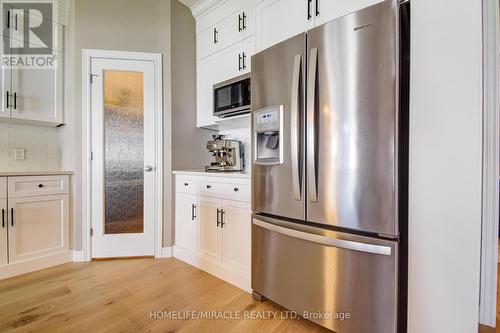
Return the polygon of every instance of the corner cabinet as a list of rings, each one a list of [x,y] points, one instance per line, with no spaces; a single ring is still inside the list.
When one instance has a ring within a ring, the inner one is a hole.
[[[255,0],[232,0],[230,1],[222,1],[208,12],[196,17],[197,35],[196,39],[197,49],[197,111],[196,126],[211,129],[218,129],[217,118],[213,116],[213,85],[233,78],[246,73],[250,72],[250,58],[254,54],[255,46],[254,34],[255,30]]]
[[[0,279],[55,265],[71,261],[71,251],[69,251],[69,175],[54,175],[52,176],[44,176],[0,177],[0,208],[1,212],[0,247]]]
[[[23,123],[48,126],[58,126],[64,123],[63,110],[63,61],[64,57],[63,46],[63,26],[55,20],[51,21],[52,28],[52,38],[51,45],[47,46],[40,38],[33,33],[29,35],[29,41],[24,40],[27,34],[23,33],[25,10],[19,7],[23,2],[7,1],[0,1],[0,10],[7,18],[2,20],[3,42],[0,48],[2,59],[0,78],[0,100],[1,104],[0,111],[0,121]],[[48,51],[48,54],[37,55],[29,53],[37,51],[29,51],[24,55],[15,54],[6,49],[7,44],[13,49],[22,47],[38,50],[42,53]],[[20,61],[24,63],[31,58],[37,65],[21,66],[5,66],[6,61],[14,64]],[[48,1],[53,3],[53,18],[58,12],[58,1]],[[29,11],[30,19],[33,19],[34,12]],[[50,66],[39,66],[50,62]]]
[[[187,176],[179,173],[175,178],[176,187],[175,202],[175,237],[174,256],[214,275],[245,290],[250,291],[251,235],[250,182],[248,178],[197,176]]]

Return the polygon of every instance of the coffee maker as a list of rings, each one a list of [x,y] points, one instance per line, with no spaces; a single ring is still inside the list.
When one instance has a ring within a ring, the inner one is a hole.
[[[213,135],[213,140],[207,141],[207,148],[215,159],[210,165],[205,167],[205,171],[210,172],[232,172],[243,171],[243,153],[240,141],[226,139],[224,135]]]

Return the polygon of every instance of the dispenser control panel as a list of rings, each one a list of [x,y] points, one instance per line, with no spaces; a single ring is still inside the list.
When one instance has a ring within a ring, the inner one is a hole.
[[[275,132],[280,130],[280,121],[282,106],[276,106],[278,107],[273,107],[260,110],[255,112],[254,117],[254,130],[256,133],[269,132]]]

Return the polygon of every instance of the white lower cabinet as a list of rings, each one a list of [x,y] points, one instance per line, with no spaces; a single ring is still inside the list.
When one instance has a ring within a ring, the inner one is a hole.
[[[1,198],[1,194],[0,196],[0,207],[2,223],[0,231],[0,265],[2,265],[7,264],[8,260],[8,252],[7,231],[7,217],[6,215],[8,210],[7,209],[7,199],[5,198]]]
[[[0,278],[16,275],[70,261],[69,240],[69,176],[65,175],[57,176],[44,176],[0,177],[0,209],[1,213],[0,236]]]
[[[197,205],[197,196],[192,194],[178,193],[176,196],[176,226],[175,233],[176,245],[194,253],[198,253],[198,219],[196,215]]]
[[[250,290],[251,235],[250,184],[247,178],[238,179],[203,176],[186,178],[183,174],[176,176],[176,204],[175,239],[174,256],[212,274],[245,290]],[[193,187],[197,187],[197,194],[190,193]]]
[[[222,207],[222,200],[217,198],[213,198],[200,196],[199,199],[199,218],[200,222],[199,227],[199,253],[201,257],[212,261],[222,263],[222,248],[221,244],[222,240],[222,235],[220,227],[220,219]]]
[[[9,199],[9,205],[10,209],[9,214],[10,222],[8,228],[9,254],[9,263],[13,263],[27,260],[51,254],[68,249],[68,236],[69,202],[67,193],[62,195],[52,195],[36,197],[26,197]]]

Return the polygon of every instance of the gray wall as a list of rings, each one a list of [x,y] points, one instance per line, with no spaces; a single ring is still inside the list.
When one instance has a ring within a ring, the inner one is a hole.
[[[172,89],[172,166],[173,170],[188,169],[199,169],[210,162],[210,156],[205,148],[207,139],[217,132],[196,128],[196,40],[195,21],[189,9],[178,1],[173,0],[171,4],[171,67]]]
[[[171,205],[172,201],[171,154],[171,122],[170,99],[171,95],[170,78],[170,0],[75,0],[74,31],[73,36],[75,43],[73,49],[68,52],[74,52],[74,59],[70,59],[68,65],[74,60],[74,101],[73,108],[67,107],[66,111],[72,121],[67,126],[74,129],[74,165],[77,174],[74,180],[75,206],[75,219],[74,223],[75,237],[75,249],[82,249],[81,220],[81,191],[82,187],[81,176],[82,155],[81,110],[81,87],[82,49],[104,49],[111,50],[161,53],[163,58],[164,149],[164,246],[171,246]],[[63,143],[63,151],[72,149]],[[67,97],[72,92],[66,91]]]

